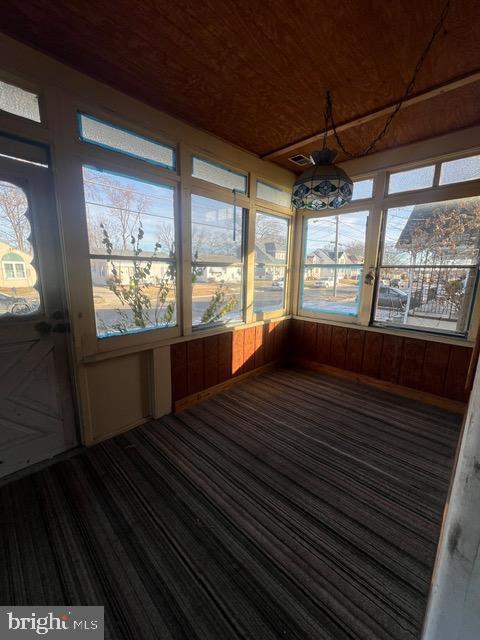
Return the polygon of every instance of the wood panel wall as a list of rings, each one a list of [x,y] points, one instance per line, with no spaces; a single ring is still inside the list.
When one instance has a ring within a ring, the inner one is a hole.
[[[274,361],[281,360],[287,353],[287,334],[290,320],[272,321],[263,325],[254,326],[177,343],[171,345],[172,403],[181,399],[209,388]]]
[[[306,360],[358,373],[385,381],[459,401],[466,401],[468,397],[465,386],[468,368],[472,352],[472,348],[382,333],[293,319],[290,356],[294,360]]]

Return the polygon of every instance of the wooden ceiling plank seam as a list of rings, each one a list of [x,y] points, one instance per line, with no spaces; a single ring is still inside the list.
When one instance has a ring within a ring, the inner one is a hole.
[[[443,84],[411,97],[405,100],[401,106],[400,110],[419,103],[448,92],[456,90],[470,84],[480,81],[480,70],[479,70]],[[337,133],[354,128],[390,114],[397,108],[398,102],[387,106],[354,119],[336,126]],[[260,157],[265,160],[272,160],[276,158],[296,151],[310,144],[323,139],[325,132],[323,131],[263,155]],[[333,128],[329,128],[326,133],[327,138],[335,133]]]

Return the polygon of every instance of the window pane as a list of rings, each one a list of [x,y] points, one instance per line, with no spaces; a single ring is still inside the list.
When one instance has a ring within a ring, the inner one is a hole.
[[[173,148],[132,132],[83,114],[79,114],[80,137],[82,141],[97,145],[115,151],[170,169],[175,169],[175,152]]]
[[[27,215],[28,209],[28,201],[23,189],[12,183],[0,181],[0,316],[7,314],[21,315],[33,313],[39,309],[40,303],[40,295],[36,288],[37,280],[37,275],[32,263],[34,256],[33,248],[30,239],[31,229]]]
[[[255,268],[254,303],[254,313],[282,310],[284,306],[286,274],[286,266],[266,265],[257,264]]]
[[[275,204],[286,207],[291,207],[291,192],[283,190],[277,187],[270,185],[259,180],[257,180],[257,198],[262,199]]]
[[[308,219],[306,225],[306,257],[305,264],[336,264],[363,263],[365,251],[365,238],[368,212],[362,211],[349,214],[312,218]]]
[[[228,262],[232,259],[236,261],[243,261],[243,225],[244,213],[243,208],[200,196],[192,195],[192,254],[197,261],[212,262],[217,262],[221,260]]]
[[[173,257],[175,252],[174,207],[174,191],[171,187],[147,182],[91,167],[83,166],[84,191],[86,206],[90,253],[104,255],[108,253],[108,242],[111,242],[111,254],[119,256],[133,256],[137,247],[141,252],[141,257]]]
[[[445,265],[459,264],[463,265],[477,264],[479,253],[480,221],[480,197],[462,199],[388,209],[385,230],[382,264],[419,266],[428,264]]]
[[[284,309],[284,297],[288,242],[288,232],[289,224],[287,219],[272,215],[257,212],[256,219],[255,258],[254,312],[264,312]]]
[[[480,197],[397,208],[387,210],[380,276],[375,314],[375,321],[384,323],[463,334],[468,328],[471,305],[476,284],[480,234]]]
[[[448,184],[465,181],[480,179],[480,155],[464,158],[463,158],[442,163],[440,175],[440,185]]]
[[[306,219],[304,267],[301,290],[301,307],[308,311],[346,315],[357,315],[358,311],[365,249],[365,242],[368,212],[362,211],[349,214],[312,218]]]
[[[390,194],[395,193],[414,190],[427,188],[432,186],[435,168],[433,164],[432,166],[424,167],[396,173],[390,174],[388,191]]]
[[[193,160],[192,175],[197,178],[217,185],[223,187],[243,193],[247,193],[247,176],[220,165],[194,156]]]
[[[192,279],[193,283],[192,316],[193,325],[210,325],[243,320],[243,299],[244,212],[242,208],[192,194]]]
[[[404,269],[387,267],[380,270],[380,278],[377,289],[375,321],[384,324],[453,333],[464,334],[468,328],[472,299],[476,284],[477,272],[476,268],[434,267],[426,266]]]
[[[173,263],[163,262],[150,262],[143,260],[109,260],[95,257],[91,262],[91,270],[97,331],[98,337],[104,337],[167,327],[176,325],[176,305],[175,268]]]
[[[31,92],[22,89],[13,85],[0,81],[0,110],[32,120],[36,122],[41,122],[39,107],[38,96]]]
[[[312,312],[327,313],[350,316],[358,316],[359,303],[363,269],[362,265],[330,266],[326,267],[316,266],[306,266],[304,269],[301,296],[301,305],[302,309]]]
[[[256,231],[255,242],[256,262],[275,264],[285,264],[287,260],[288,236],[288,228],[289,224],[287,219],[268,214],[257,212],[256,219]]]
[[[353,187],[353,191],[352,200],[356,200],[370,198],[373,196],[373,179],[367,179],[363,180],[354,182]]]
[[[213,264],[206,266],[194,266],[192,276],[193,283],[192,294],[192,326],[209,326],[242,320],[243,312],[243,263],[233,263],[227,266],[221,266]]]

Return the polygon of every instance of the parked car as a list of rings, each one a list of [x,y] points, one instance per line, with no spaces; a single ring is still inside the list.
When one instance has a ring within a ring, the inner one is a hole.
[[[9,313],[17,315],[31,313],[38,308],[38,302],[26,299],[26,298],[14,296],[1,292],[0,293],[0,313],[4,314]]]
[[[404,310],[406,307],[408,296],[404,291],[391,286],[380,284],[378,292],[377,303],[378,307],[389,309]]]
[[[277,289],[283,290],[284,288],[284,281],[283,279],[281,280],[276,280],[272,282],[272,289],[276,290]]]
[[[317,288],[333,288],[334,284],[334,279],[330,277],[321,277],[315,281],[314,286]]]

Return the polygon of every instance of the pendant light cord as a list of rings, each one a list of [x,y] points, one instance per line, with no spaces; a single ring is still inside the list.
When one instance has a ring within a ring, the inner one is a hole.
[[[371,152],[386,134],[393,120],[400,110],[403,104],[412,92],[415,86],[418,75],[436,39],[440,32],[446,33],[445,21],[450,9],[451,4],[451,0],[447,0],[444,6],[430,38],[426,46],[419,57],[410,81],[407,86],[403,95],[398,103],[387,119],[382,129],[376,137],[362,152],[355,154],[348,151],[343,144],[339,136],[333,117],[333,105],[330,91],[327,91],[326,100],[325,118],[329,118],[335,139],[342,152],[349,158],[353,158],[365,155]],[[328,125],[326,120],[323,144],[325,149]]]

